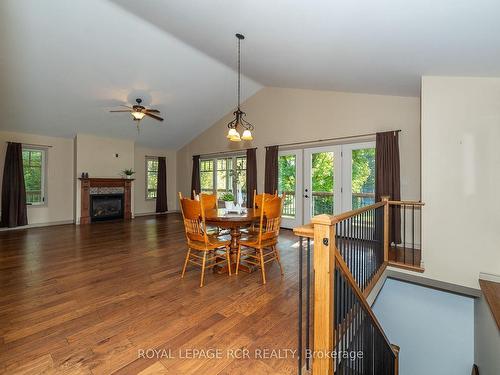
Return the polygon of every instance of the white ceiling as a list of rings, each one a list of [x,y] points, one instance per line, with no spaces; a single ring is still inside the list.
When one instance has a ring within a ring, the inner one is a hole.
[[[500,76],[500,0],[219,0],[215,1],[185,0],[50,0],[1,0],[0,5],[0,129],[6,129],[67,136],[80,132],[137,139],[141,143],[156,147],[179,148],[234,108],[236,31],[247,35],[242,47],[243,71],[250,78],[243,83],[245,99],[264,86],[322,89],[396,95],[419,96],[421,75],[449,75]],[[139,136],[126,114],[108,114],[110,106],[134,100],[137,95],[162,111],[166,119],[163,124],[152,120],[143,121],[143,130]]]
[[[234,108],[236,100],[236,75],[235,71],[113,3],[101,0],[0,0],[0,129],[56,136],[73,137],[77,132],[133,139],[146,146],[178,149]],[[118,105],[134,102],[136,97],[144,98],[144,103],[160,110],[165,122],[148,119],[141,121],[141,131],[139,135],[129,114],[107,112]],[[243,83],[243,99],[253,95],[262,86],[246,78]],[[232,39],[228,38],[233,50]]]
[[[245,47],[245,73],[264,85],[284,87],[336,90],[409,96],[418,96],[420,92],[420,76],[425,75],[453,75],[500,76],[500,0],[236,0],[201,1],[197,0],[111,0],[228,65],[233,61],[234,48],[226,38],[239,31],[247,36]]]

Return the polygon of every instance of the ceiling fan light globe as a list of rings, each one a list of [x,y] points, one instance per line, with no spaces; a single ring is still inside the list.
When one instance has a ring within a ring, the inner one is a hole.
[[[131,114],[134,120],[142,120],[145,116],[145,114],[141,112],[133,111],[135,112],[131,112]]]
[[[241,137],[242,140],[249,141],[253,140],[253,137],[250,130],[246,129],[243,133]]]

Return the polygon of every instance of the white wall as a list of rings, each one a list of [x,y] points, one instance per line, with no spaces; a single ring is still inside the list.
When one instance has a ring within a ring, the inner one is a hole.
[[[135,215],[155,213],[156,207],[156,200],[146,200],[146,171],[145,160],[146,156],[161,156],[166,157],[167,169],[167,198],[169,211],[175,211],[177,208],[177,197],[176,154],[176,150],[166,150],[146,148],[141,146],[136,146],[135,149],[134,165],[135,177]]]
[[[229,142],[225,137],[227,133],[227,124],[232,118],[232,113],[228,114],[206,131],[195,138],[178,152],[178,187],[185,195],[190,192],[192,164],[192,155],[254,147],[257,147],[258,190],[263,191],[264,182],[265,146],[269,145],[355,135],[400,129],[401,179],[402,198],[420,200],[420,98],[361,94],[339,92],[266,87],[247,100],[242,106],[247,113],[247,120],[255,125],[254,142]]]
[[[65,138],[43,136],[31,134],[0,131],[0,182],[2,179],[6,150],[8,141],[14,142],[53,146],[47,149],[47,186],[46,197],[47,203],[42,206],[28,206],[28,224],[53,224],[73,221],[74,216],[73,209],[73,140]]]
[[[423,217],[423,255],[427,277],[478,289],[479,272],[500,274],[500,208],[499,199],[500,175],[500,78],[422,77],[422,199],[426,204]]]
[[[90,177],[99,177],[118,178],[122,176],[121,172],[125,169],[134,169],[134,141],[121,139],[99,137],[85,134],[77,134],[75,141],[76,158],[75,163],[75,178],[80,177],[82,172],[88,172]],[[75,221],[79,223],[81,209],[80,196],[80,183],[77,179],[76,188],[76,216]],[[132,212],[134,212],[134,197],[135,181],[132,185],[132,193],[131,202]]]
[[[374,311],[391,343],[401,347],[400,356],[400,374],[405,375],[437,374],[442,375],[470,375],[474,359],[474,299],[391,279],[387,279],[373,307]]]

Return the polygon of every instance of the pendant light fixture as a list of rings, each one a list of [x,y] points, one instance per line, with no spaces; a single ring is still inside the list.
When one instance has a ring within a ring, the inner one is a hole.
[[[240,110],[240,98],[241,76],[240,42],[245,38],[242,34],[235,34],[238,41],[238,69],[237,92],[237,110],[233,112],[234,118],[227,126],[229,128],[227,136],[230,141],[253,140],[252,131],[254,130],[254,126],[250,123],[244,119],[246,113]],[[244,130],[240,137],[239,129]]]

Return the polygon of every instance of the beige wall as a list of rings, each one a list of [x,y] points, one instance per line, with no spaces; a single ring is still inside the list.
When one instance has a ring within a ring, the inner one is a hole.
[[[155,213],[155,201],[145,201],[145,155],[165,156],[167,160],[167,186],[169,211],[177,210],[177,174],[176,151],[145,148],[140,146],[135,146],[134,141],[128,140],[100,137],[84,134],[79,134],[73,139],[62,138],[0,131],[0,180],[1,182],[7,141],[52,146],[48,148],[47,193],[47,204],[43,206],[28,206],[28,224],[49,224],[79,222],[80,212],[80,186],[78,178],[82,172],[88,172],[91,177],[109,177],[114,178],[122,176],[121,171],[129,167],[136,171],[132,197],[132,213],[137,214]]]
[[[28,206],[28,222],[30,225],[35,224],[44,224],[72,222],[74,217],[73,208],[73,140],[64,138],[42,136],[38,135],[21,133],[7,132],[0,132],[0,182],[2,179],[7,141],[50,146],[47,150],[47,157],[48,161],[47,165],[46,204],[42,206]]]
[[[500,155],[498,151],[500,143],[500,78],[422,77],[422,197],[426,204],[423,217],[423,253],[427,277],[461,285],[478,288],[479,271],[500,275],[500,207],[498,193],[500,182]]]
[[[146,171],[145,160],[146,156],[161,156],[166,157],[167,169],[167,198],[169,211],[173,211],[177,209],[176,188],[177,183],[176,174],[176,150],[168,150],[152,149],[139,146],[135,146],[135,157],[134,166],[136,182],[135,183],[135,215],[154,213],[156,208],[156,200],[146,200]]]
[[[223,151],[238,148],[258,147],[257,153],[258,171],[258,190],[263,191],[264,180],[265,146],[269,145],[370,133],[388,130],[402,129],[400,136],[402,198],[407,199],[420,199],[420,98],[359,94],[338,92],[274,88],[264,88],[245,102],[243,108],[247,113],[247,119],[256,126],[253,143],[242,142],[238,143],[229,142],[225,137],[227,130],[226,124],[231,120],[231,115],[226,116],[177,152],[178,189],[185,194],[189,193],[192,167],[192,155]]]
[[[90,177],[102,177],[117,178],[122,176],[121,172],[125,169],[134,168],[134,141],[130,140],[100,137],[84,134],[78,134],[75,138],[75,178],[80,177],[82,172],[88,172]],[[80,212],[80,183],[77,179],[76,188],[75,212],[76,214],[75,221],[79,224]],[[132,212],[134,212],[134,191],[131,200]],[[135,188],[135,182],[132,186],[133,191]]]

